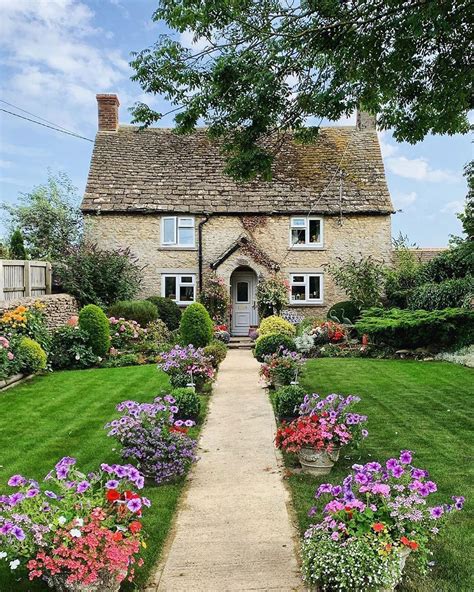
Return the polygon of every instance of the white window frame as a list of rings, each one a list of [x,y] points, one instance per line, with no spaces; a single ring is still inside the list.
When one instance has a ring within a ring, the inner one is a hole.
[[[289,297],[290,305],[321,305],[324,301],[324,280],[323,273],[319,272],[292,272],[290,275],[290,290]],[[309,295],[310,277],[318,277],[320,284],[320,298],[310,298]],[[293,299],[292,294],[292,286],[305,286],[305,298],[300,300]],[[294,282],[294,277],[303,277],[303,281],[299,282]]]
[[[289,244],[291,249],[322,249],[324,246],[324,221],[322,217],[316,216],[293,216],[290,218],[289,237]],[[320,241],[316,243],[309,242],[309,232],[310,222],[315,220],[320,222]],[[292,231],[295,229],[305,229],[305,242],[302,244],[293,244],[292,237]],[[304,220],[304,225],[298,225],[294,222],[297,220]]]
[[[171,299],[181,306],[186,306],[196,301],[196,274],[192,273],[161,273],[161,295],[166,298],[165,290],[166,278],[175,278],[176,284],[176,299]],[[193,301],[183,301],[179,300],[180,289],[183,286],[187,287],[192,286],[193,288]],[[192,278],[192,282],[183,282],[182,279],[188,277]]]
[[[161,220],[161,245],[164,247],[170,247],[186,249],[195,249],[195,220],[194,216],[163,216]],[[179,228],[192,228],[193,233],[192,244],[179,244]],[[174,224],[174,235],[172,241],[165,241],[165,234],[164,232],[165,222],[165,221],[172,220]]]

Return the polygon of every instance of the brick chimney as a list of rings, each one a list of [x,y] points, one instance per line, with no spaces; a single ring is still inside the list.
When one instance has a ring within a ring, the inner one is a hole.
[[[105,131],[116,132],[118,128],[119,122],[118,114],[119,100],[116,94],[97,94],[96,97],[98,105],[98,131]]]
[[[365,111],[357,109],[356,118],[356,127],[358,131],[375,130],[376,128],[376,119],[375,115],[373,115]]]

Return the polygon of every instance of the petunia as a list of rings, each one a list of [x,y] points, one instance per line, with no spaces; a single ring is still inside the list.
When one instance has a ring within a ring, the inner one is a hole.
[[[90,482],[83,480],[85,481],[82,481],[77,484],[76,491],[81,494],[88,490],[91,487]]]
[[[119,481],[114,479],[110,479],[112,480],[108,480],[105,484],[105,487],[108,489],[116,489],[119,485]]]
[[[442,506],[436,506],[438,507],[434,507],[429,510],[431,518],[436,519],[440,518],[444,513],[444,510]]]
[[[22,528],[18,526],[13,526],[12,530],[11,528],[11,533],[17,540],[22,541],[26,538],[26,536]]]
[[[410,464],[412,461],[412,453],[408,450],[403,450],[400,455],[400,462],[403,464]]]
[[[127,507],[130,511],[135,513],[139,511],[142,507],[142,503],[140,499],[139,498],[135,498],[130,500],[127,502]]]
[[[26,479],[20,475],[16,474],[11,477],[10,478],[7,483],[9,484],[7,485],[14,487],[18,487],[23,485],[26,483]]]

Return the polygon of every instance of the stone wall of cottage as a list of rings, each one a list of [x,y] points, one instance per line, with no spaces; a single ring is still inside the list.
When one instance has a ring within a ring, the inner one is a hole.
[[[338,289],[325,269],[327,265],[350,256],[371,257],[390,264],[392,249],[390,216],[381,215],[333,216],[324,218],[324,247],[317,250],[299,250],[289,249],[290,239],[290,216],[255,217],[247,220],[246,229],[238,216],[210,216],[203,228],[203,266],[204,272],[241,236],[251,237],[260,248],[273,260],[281,265],[282,273],[287,276],[292,272],[322,272],[324,276],[324,304],[316,306],[300,305],[292,307],[305,315],[323,316],[331,305],[347,297]],[[161,273],[193,273],[198,274],[198,248],[190,249],[162,247],[160,239],[161,221],[159,215],[110,215],[88,216],[87,227],[90,238],[104,248],[130,248],[144,268],[141,296],[145,297],[161,293]],[[261,263],[254,261],[251,256],[239,249],[223,262],[216,272],[230,284],[231,273],[238,267],[243,265],[251,267],[259,275],[269,274],[268,269]],[[198,224],[202,217],[196,216],[196,245],[198,233]]]
[[[6,301],[0,301],[0,315],[7,310],[11,310],[21,305],[28,307],[32,306],[37,301],[41,302],[44,306],[44,312],[46,323],[49,329],[54,329],[64,324],[73,316],[78,314],[78,306],[76,300],[71,296],[67,294],[52,294],[33,297],[27,297]]]

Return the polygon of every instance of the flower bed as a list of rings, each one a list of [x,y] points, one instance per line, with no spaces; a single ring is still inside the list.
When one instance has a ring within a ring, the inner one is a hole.
[[[273,354],[265,356],[260,368],[260,374],[270,385],[279,386],[288,385],[297,380],[298,375],[301,371],[304,364],[304,359],[301,354],[280,347],[279,351]]]
[[[164,352],[159,355],[158,362],[158,368],[162,370],[169,375],[170,380],[172,387],[184,387],[194,383],[197,390],[202,390],[205,384],[212,381],[215,376],[215,371],[209,358],[205,356],[203,348],[196,348],[192,345],[182,346],[176,345],[168,352]]]

